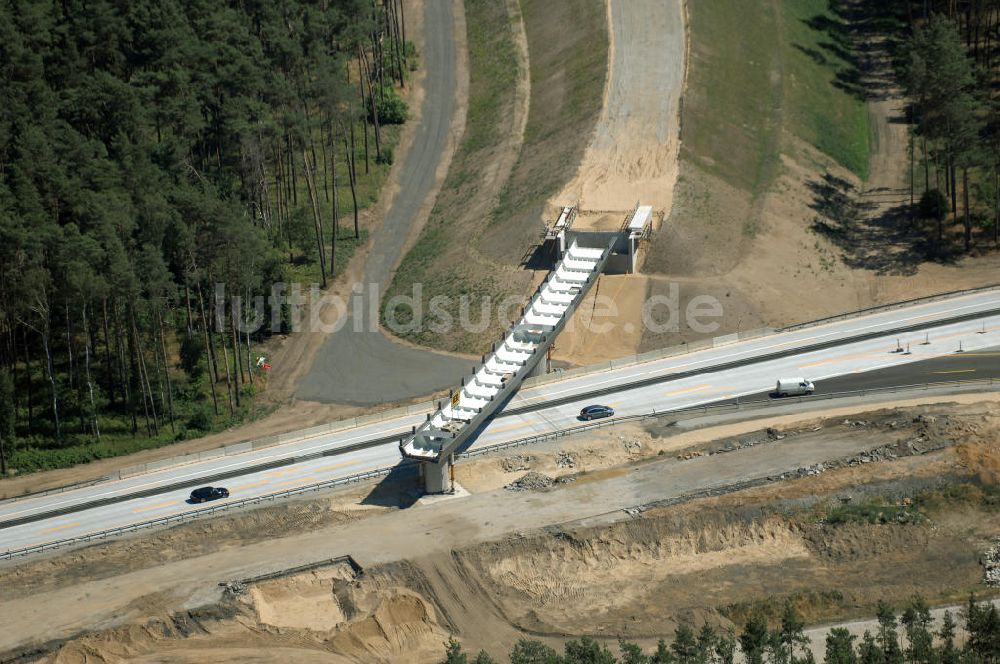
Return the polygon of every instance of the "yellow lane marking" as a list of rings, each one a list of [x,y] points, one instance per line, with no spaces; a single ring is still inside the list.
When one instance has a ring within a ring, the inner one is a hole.
[[[797,344],[802,344],[816,339],[819,337],[814,336],[800,339],[796,339],[772,345],[774,348],[792,345]]]
[[[861,354],[845,355],[823,360],[820,360],[798,366],[798,369],[806,369],[838,362],[860,359],[864,359],[882,356],[879,354],[865,353]]]
[[[491,433],[496,433],[516,429],[524,427],[525,425],[522,421],[517,423],[511,424],[498,427],[491,427],[490,430]]]
[[[930,373],[937,374],[949,374],[964,373],[968,373],[975,372],[977,369],[965,369],[961,370],[957,370],[935,371]]]
[[[678,390],[664,393],[667,396],[672,396],[707,389],[712,387],[713,385],[706,384],[702,385]]]
[[[245,489],[266,484],[268,484],[270,480],[263,480],[243,485],[241,485],[233,488],[232,491],[236,491]]]
[[[75,527],[80,525],[80,522],[74,522],[70,523],[45,529],[40,532],[45,533],[50,533],[55,532],[66,529]]]
[[[275,488],[280,487],[306,483],[317,479],[313,476],[308,476],[300,479],[288,481],[280,483],[274,485]]]
[[[266,474],[265,477],[279,477],[286,474],[292,473],[297,471],[297,469],[293,467],[294,468],[289,468],[281,470],[274,471]]]
[[[317,469],[317,471],[324,471],[331,470],[361,463],[361,460],[353,460],[330,465],[322,467]]]
[[[133,509],[133,513],[139,513],[155,509],[176,505],[179,502],[175,500],[148,506],[141,507]]]

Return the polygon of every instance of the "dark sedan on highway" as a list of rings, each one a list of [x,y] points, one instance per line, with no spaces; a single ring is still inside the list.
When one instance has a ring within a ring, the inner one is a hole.
[[[581,420],[587,421],[600,418],[611,417],[614,415],[614,410],[610,406],[600,405],[591,405],[582,409],[579,416]]]
[[[217,487],[207,486],[198,488],[192,491],[189,499],[191,503],[199,503],[229,497],[229,490],[223,487]]]

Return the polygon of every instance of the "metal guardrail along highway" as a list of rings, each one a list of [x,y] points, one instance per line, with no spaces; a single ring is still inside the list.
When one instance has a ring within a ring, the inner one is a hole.
[[[820,350],[893,334],[902,334],[983,317],[1000,314],[999,307],[910,325],[890,330],[884,330],[825,341],[804,346],[793,346],[773,353],[758,355],[681,372],[670,373],[629,381],[606,387],[574,393],[567,396],[548,399],[543,402],[507,409],[495,416],[498,418],[515,415],[656,384],[669,382],[703,374],[731,369],[790,356],[795,354]],[[220,473],[215,473],[140,491],[101,499],[0,522],[1,529],[129,500],[231,478],[246,474],[289,465],[325,456],[334,456],[399,441],[401,434],[395,434],[366,440],[341,447],[282,458]]]
[[[74,537],[57,540],[34,546],[0,553],[0,559],[11,559],[75,544],[91,542],[155,527],[178,524],[232,509],[258,504],[335,486],[353,483],[385,475],[398,468],[412,464],[402,463],[395,466],[379,468],[352,475],[255,497],[238,500],[175,515],[154,519]]]
[[[550,440],[581,432],[654,417],[691,417],[729,411],[756,410],[793,403],[808,403],[863,396],[904,392],[926,391],[937,388],[958,387],[983,387],[991,391],[1000,389],[1000,380],[991,378],[959,381],[945,381],[777,399],[762,399],[711,404],[661,411],[611,418],[547,433],[495,444],[459,454],[459,458],[470,458],[501,450]],[[12,559],[76,544],[92,542],[151,528],[182,523],[237,508],[259,504],[323,489],[362,481],[387,475],[394,470],[415,465],[420,462],[405,460],[394,466],[379,468],[341,478],[329,480],[251,498],[243,499],[184,513],[42,544],[0,553],[0,559]]]
[[[335,456],[395,442],[399,439],[398,435],[375,438],[336,448],[287,457],[228,471],[214,473],[117,496],[98,499],[62,508],[55,509],[1,522],[0,529],[26,524],[138,498],[148,497],[171,491],[199,486],[204,484],[289,465],[327,456]]]
[[[910,385],[874,388],[805,396],[748,400],[737,399],[733,402],[709,403],[696,406],[660,411],[654,410],[648,413],[609,418],[590,422],[583,425],[500,443],[462,453],[458,458],[468,458],[508,448],[521,446],[627,422],[653,418],[674,417],[681,419],[731,411],[755,410],[792,403],[806,403],[879,394],[916,391],[926,391],[934,388],[983,386],[991,390],[1000,390],[1000,380],[991,378],[960,381],[943,381]]]
[[[524,385],[534,387],[539,385],[682,355],[699,350],[717,347],[722,344],[759,338],[901,308],[1000,289],[1000,284],[949,292],[893,303],[871,307],[821,319],[801,323],[778,329],[768,328],[744,331],[734,335],[712,338],[617,359],[610,362],[557,371],[546,375],[526,379]],[[217,456],[227,456],[267,448],[285,443],[408,416],[422,416],[436,409],[436,401],[432,400],[309,428],[249,441],[245,441],[202,452],[165,459],[122,469],[98,481],[114,480],[196,462]],[[40,492],[9,499],[14,500],[49,493]],[[729,342],[722,341],[731,338]]]

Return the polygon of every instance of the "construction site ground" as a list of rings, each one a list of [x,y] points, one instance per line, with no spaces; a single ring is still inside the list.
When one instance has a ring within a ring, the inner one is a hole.
[[[899,402],[868,411],[840,408],[819,414],[777,415],[695,429],[656,419],[463,461],[456,478],[473,495],[399,510],[414,501],[415,484],[389,481],[261,508],[0,566],[1,661],[153,661],[430,662],[440,659],[447,634],[455,634],[469,647],[502,655],[522,635],[557,644],[571,636],[629,637],[647,646],[672,632],[679,620],[739,623],[755,602],[793,599],[810,623],[868,615],[879,598],[900,603],[918,592],[936,604],[960,601],[971,591],[985,592],[980,556],[1000,530],[1000,517],[991,503],[1000,474],[1000,400],[996,395],[966,395]],[[364,570],[362,574],[339,564],[226,591],[218,584],[350,554]],[[873,523],[857,517],[835,525],[823,520],[849,497],[849,508],[881,503]],[[514,481],[544,489],[504,490]]]

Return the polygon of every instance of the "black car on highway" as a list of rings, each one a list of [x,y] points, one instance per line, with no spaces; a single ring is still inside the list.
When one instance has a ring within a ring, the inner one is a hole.
[[[229,490],[223,487],[217,487],[207,486],[198,488],[192,491],[189,500],[193,503],[199,503],[229,497]]]
[[[610,406],[598,405],[591,405],[582,409],[579,416],[581,420],[590,421],[588,420],[600,418],[609,417],[614,416],[614,410]]]

